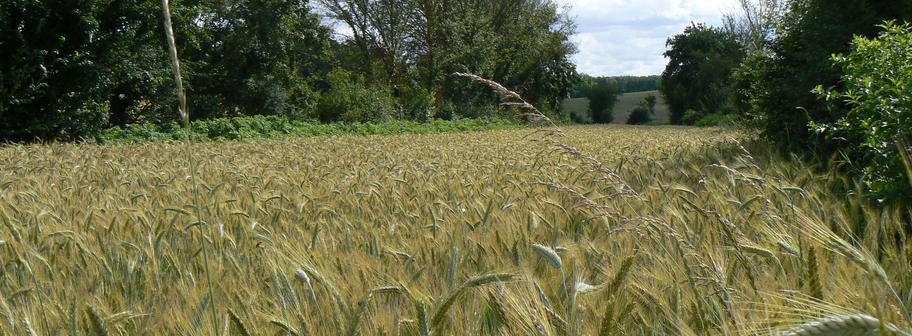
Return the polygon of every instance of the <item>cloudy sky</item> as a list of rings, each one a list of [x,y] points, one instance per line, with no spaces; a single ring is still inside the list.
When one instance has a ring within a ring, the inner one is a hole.
[[[736,0],[556,0],[560,3],[570,5],[570,16],[576,19],[578,33],[574,38],[580,51],[574,58],[579,72],[597,76],[614,75],[660,75],[667,62],[662,55],[665,50],[665,42],[668,37],[681,32],[691,22],[701,22],[718,26],[721,22],[722,13],[734,8]]]

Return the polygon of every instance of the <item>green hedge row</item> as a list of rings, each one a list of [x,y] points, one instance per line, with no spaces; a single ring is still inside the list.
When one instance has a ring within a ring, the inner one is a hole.
[[[196,141],[211,141],[298,136],[355,135],[401,134],[409,133],[426,134],[491,130],[515,129],[521,127],[520,123],[508,120],[488,119],[435,120],[427,123],[422,123],[411,121],[396,121],[378,124],[366,123],[335,123],[327,124],[316,122],[293,120],[278,116],[252,116],[248,117],[223,118],[193,121],[189,136]],[[96,138],[99,143],[183,140],[187,138],[187,130],[180,128],[175,122],[161,126],[150,124],[135,124],[103,130]]]

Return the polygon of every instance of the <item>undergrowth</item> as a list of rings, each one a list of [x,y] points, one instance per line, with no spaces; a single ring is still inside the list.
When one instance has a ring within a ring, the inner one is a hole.
[[[193,141],[217,141],[262,138],[321,136],[334,135],[360,135],[417,134],[432,134],[456,132],[515,129],[523,126],[515,121],[495,119],[475,119],[435,120],[424,123],[409,121],[395,121],[377,124],[371,123],[325,123],[295,120],[277,116],[251,116],[249,117],[222,118],[196,121],[192,122],[192,130],[189,135]],[[185,140],[187,131],[174,122],[160,126],[153,124],[131,124],[124,127],[109,128],[101,132],[94,140],[101,143],[120,142],[132,142]]]

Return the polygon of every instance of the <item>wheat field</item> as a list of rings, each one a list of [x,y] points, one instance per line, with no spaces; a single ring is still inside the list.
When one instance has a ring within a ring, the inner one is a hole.
[[[774,153],[751,135],[738,130],[711,128],[608,126],[570,126],[559,144],[540,140],[532,130],[426,135],[298,138],[186,144],[177,142],[130,145],[10,145],[0,148],[0,335],[855,335],[908,334],[912,249],[907,238],[911,210],[892,206],[875,207],[858,198],[853,180]]]

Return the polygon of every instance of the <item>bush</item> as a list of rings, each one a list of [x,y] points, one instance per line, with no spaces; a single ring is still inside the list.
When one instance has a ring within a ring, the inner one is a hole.
[[[437,120],[427,123],[421,123],[413,121],[398,121],[378,124],[370,123],[342,123],[324,124],[316,122],[297,120],[281,116],[249,116],[251,117],[221,118],[193,122],[189,135],[175,123],[170,123],[160,126],[152,124],[130,124],[124,127],[114,127],[101,131],[97,138],[98,142],[130,142],[184,140],[188,135],[195,141],[248,139],[253,138],[269,138],[291,136],[315,136],[353,134],[358,135],[393,134],[415,133],[424,134],[509,129],[521,127],[518,123],[500,119],[481,119]]]
[[[584,124],[589,124],[593,123],[593,121],[588,113],[580,113],[576,111],[573,111],[569,113],[569,118],[573,123]]]
[[[652,121],[651,114],[648,108],[640,106],[634,109],[629,116],[626,123],[632,125],[639,125],[648,123]]]
[[[337,69],[329,73],[328,78],[330,89],[321,96],[318,106],[318,114],[320,119],[325,122],[334,122],[338,121],[351,122],[387,122],[400,116],[394,99],[388,87],[379,87],[366,84],[363,78],[349,72]]]
[[[655,113],[655,109],[657,102],[657,97],[653,95],[648,95],[650,96],[645,97],[643,101],[639,103],[637,108],[634,109],[628,117],[627,124],[635,125],[640,124],[646,124],[652,122],[652,117]]]
[[[868,187],[876,193],[894,194],[898,191],[910,192],[910,187],[904,176],[904,169],[898,148],[900,140],[912,137],[912,63],[912,25],[888,22],[882,26],[885,30],[876,38],[855,37],[850,54],[833,56],[832,60],[845,74],[842,78],[844,89],[817,87],[816,92],[833,106],[849,106],[848,112],[834,123],[810,124],[817,133],[824,134],[829,141],[840,140],[847,145],[844,150],[855,162],[863,173]]]
[[[706,115],[701,112],[695,110],[689,109],[684,114],[681,119],[681,124],[686,125],[694,125]]]
[[[403,89],[403,95],[402,99],[403,111],[410,120],[413,120],[423,122],[430,120],[435,108],[434,96],[431,92],[416,84],[415,85],[411,85]]]
[[[738,116],[733,114],[724,114],[714,113],[702,117],[693,124],[694,126],[703,127],[720,126],[724,126],[734,124],[735,120],[737,120]]]

